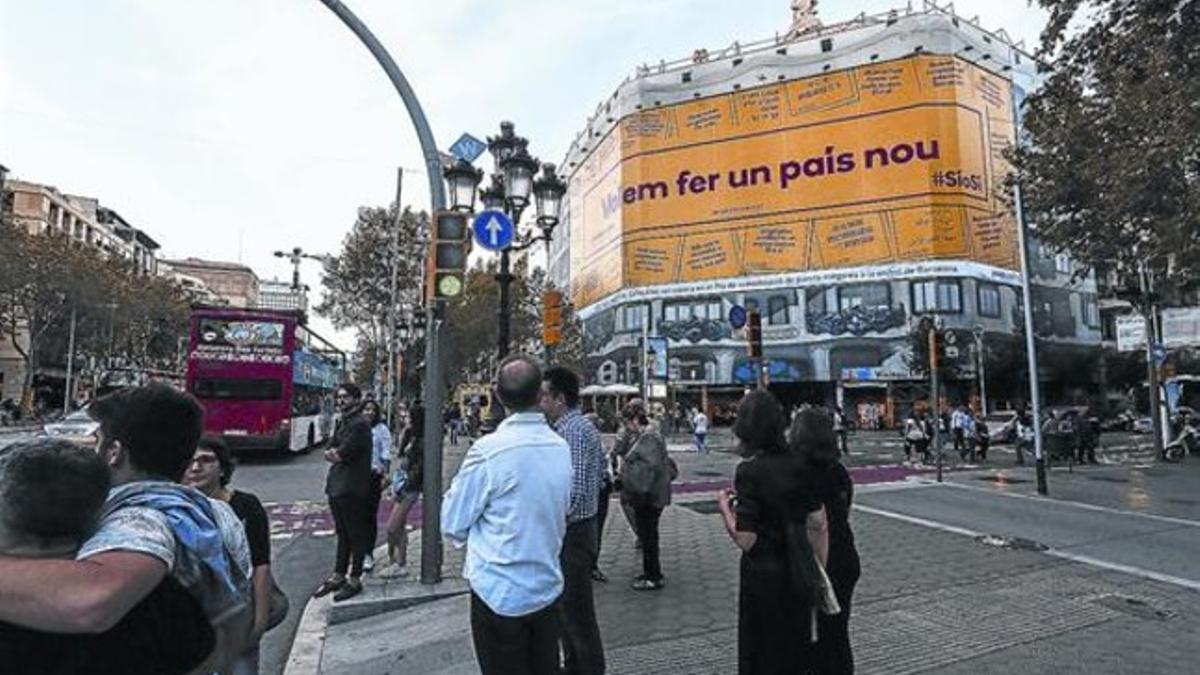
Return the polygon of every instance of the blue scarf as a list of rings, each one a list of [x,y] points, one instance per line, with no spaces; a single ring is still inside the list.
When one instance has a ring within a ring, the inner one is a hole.
[[[197,558],[219,579],[226,590],[234,597],[244,594],[241,584],[235,582],[228,552],[211,503],[207,497],[198,491],[181,485],[164,482],[141,482],[127,491],[116,490],[120,493],[110,499],[105,508],[109,512],[128,507],[143,507],[156,510],[166,517],[179,545]]]

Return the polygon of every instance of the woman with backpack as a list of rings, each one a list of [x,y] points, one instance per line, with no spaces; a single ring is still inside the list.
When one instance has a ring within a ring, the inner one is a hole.
[[[811,486],[824,507],[828,522],[828,554],[823,564],[840,611],[832,614],[822,613],[818,615],[816,658],[812,672],[826,675],[854,673],[854,666],[849,632],[849,619],[852,596],[861,572],[860,563],[849,518],[853,494],[853,480],[841,462],[833,421],[814,410],[797,416],[790,429],[789,451],[805,463]]]
[[[738,621],[738,675],[778,675],[810,672],[817,656],[813,638],[815,609],[819,606],[817,576],[813,562],[825,565],[828,546],[828,525],[825,511],[804,458],[789,451],[785,438],[786,418],[774,396],[764,391],[750,392],[740,404],[734,429],[744,460],[736,467],[735,490],[720,493],[718,503],[728,534],[741,551]],[[812,409],[798,413],[797,419],[822,414]]]
[[[642,547],[643,572],[633,583],[634,590],[645,591],[661,590],[665,585],[661,568],[659,544],[659,522],[663,509],[671,503],[670,484],[675,476],[674,464],[668,455],[665,441],[655,429],[651,428],[645,406],[640,400],[632,400],[622,410],[623,423],[631,441],[630,448],[622,459],[620,473],[622,504],[632,508],[636,533]]]

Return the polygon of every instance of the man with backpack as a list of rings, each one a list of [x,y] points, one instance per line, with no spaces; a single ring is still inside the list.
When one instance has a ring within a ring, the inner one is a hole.
[[[216,633],[216,645],[205,669],[223,673],[253,640],[253,608],[250,593],[250,558],[244,528],[230,507],[179,484],[190,463],[202,431],[202,411],[196,399],[163,384],[122,390],[96,401],[87,412],[100,423],[97,452],[110,468],[113,482],[96,531],[81,547],[74,560],[41,560],[0,556],[0,620],[42,631],[66,633],[99,633],[113,627],[169,575],[199,602]]]

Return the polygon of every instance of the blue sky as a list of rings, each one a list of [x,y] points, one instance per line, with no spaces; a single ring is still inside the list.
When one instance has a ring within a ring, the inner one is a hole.
[[[425,209],[429,199],[418,142],[399,99],[366,50],[318,0],[0,0],[0,161],[17,177],[96,197],[160,241],[165,255],[244,261],[265,278],[290,276],[290,268],[270,252],[299,245],[312,252],[336,252],[360,205],[385,204],[393,198],[396,166],[406,166],[404,203]],[[540,159],[557,163],[589,114],[640,63],[685,57],[698,47],[715,48],[765,38],[786,30],[791,16],[785,0],[345,0],[388,48],[416,90],[442,149],[465,130],[479,137],[494,133],[500,119],[512,119]],[[957,0],[958,13],[1035,45],[1046,15],[1021,0]],[[904,0],[821,0],[820,15],[828,23],[904,5]],[[304,268],[305,281],[316,286],[318,269]],[[351,347],[351,334],[339,334],[334,341]]]

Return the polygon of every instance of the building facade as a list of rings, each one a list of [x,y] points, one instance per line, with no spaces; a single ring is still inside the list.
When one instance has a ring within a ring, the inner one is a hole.
[[[258,306],[259,288],[259,279],[251,268],[237,263],[204,260],[195,258],[163,260],[171,274],[190,292],[212,294],[219,304],[226,304],[233,307],[250,308]]]
[[[60,234],[78,243],[93,248],[99,255],[128,261],[135,274],[152,275],[157,273],[157,251],[160,245],[143,231],[129,224],[115,211],[100,204],[99,199],[65,193],[53,186],[4,177],[0,192],[0,205],[6,218],[33,235]],[[25,361],[21,356],[22,351],[28,352],[28,332],[18,329],[15,339],[10,335],[0,333],[0,399],[19,399],[26,379]]]
[[[1036,83],[1036,62],[1007,39],[927,2],[925,8],[867,16],[834,26],[809,25],[805,32],[717,51],[697,50],[690,58],[641,67],[602,104],[572,145],[563,164],[570,177],[563,224],[549,251],[549,277],[570,292],[584,324],[593,382],[642,382],[643,345],[665,342],[670,396],[704,406],[720,418],[756,380],[758,366],[748,358],[744,335],[728,321],[734,306],[761,311],[767,378],[784,403],[815,402],[840,405],[888,422],[928,395],[923,378],[911,368],[913,326],[923,316],[935,317],[959,347],[962,380],[954,396],[968,396],[975,373],[975,334],[983,341],[1011,340],[1023,331],[1019,238],[1005,177],[1010,169],[1004,153],[1016,139],[1020,103]],[[1099,344],[1099,317],[1093,278],[1075,268],[1069,257],[1033,246],[1036,334],[1068,347]]]

